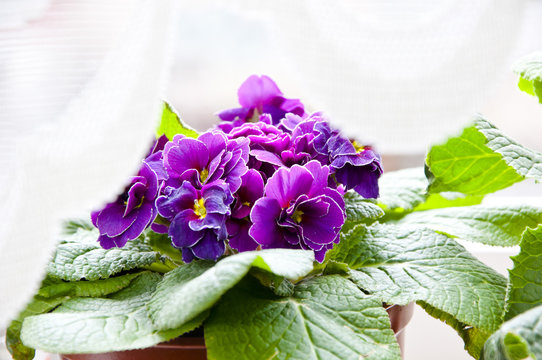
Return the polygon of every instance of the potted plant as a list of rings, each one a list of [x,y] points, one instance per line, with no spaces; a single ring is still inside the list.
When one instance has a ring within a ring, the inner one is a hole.
[[[165,104],[156,138],[139,171],[119,197],[91,215],[91,221],[69,221],[37,294],[7,331],[7,345],[15,359],[32,359],[34,348],[65,354],[110,354],[113,359],[130,349],[129,358],[166,358],[164,354],[151,351],[173,347],[171,341],[187,344],[191,336],[205,336],[191,343],[193,358],[226,359],[401,359],[400,350],[384,305],[406,306],[415,302],[430,314],[452,326],[464,340],[466,350],[477,359],[521,359],[524,354],[541,356],[540,348],[528,327],[533,325],[532,314],[540,318],[540,308],[521,313],[542,302],[539,258],[542,254],[542,209],[530,206],[488,206],[481,203],[484,196],[527,178],[542,179],[542,155],[517,144],[480,116],[459,135],[429,149],[425,167],[383,173],[379,155],[369,146],[361,146],[334,129],[322,113],[307,113],[301,101],[286,98],[269,77],[250,76],[238,90],[240,107],[220,112],[221,124],[201,135],[184,124],[169,105]],[[457,243],[456,238],[498,246],[522,246],[508,280],[480,262]],[[541,82],[540,60],[523,61],[520,86],[540,95]],[[67,355],[71,359],[91,358],[80,355]]]

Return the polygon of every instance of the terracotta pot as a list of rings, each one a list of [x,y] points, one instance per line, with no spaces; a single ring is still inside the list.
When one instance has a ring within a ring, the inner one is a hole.
[[[204,340],[202,334],[198,336],[191,337],[187,336],[180,337],[164,343],[161,343],[152,347],[143,349],[126,351],[95,354],[84,354],[62,355],[62,360],[146,360],[153,359],[168,360],[207,360]],[[405,306],[392,305],[385,307],[390,317],[391,325],[403,353],[404,339],[404,331],[413,314],[414,304],[412,303]]]

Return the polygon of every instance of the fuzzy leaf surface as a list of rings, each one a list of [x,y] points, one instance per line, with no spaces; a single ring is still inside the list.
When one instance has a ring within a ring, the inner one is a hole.
[[[511,360],[534,359],[542,359],[542,306],[537,306],[504,323],[498,331],[493,334],[485,344],[481,360]]]
[[[125,247],[121,248],[104,249],[97,243],[98,233],[97,229],[88,230],[80,227],[74,234],[65,236],[58,246],[51,262],[49,263],[47,271],[49,276],[68,281],[77,281],[83,279],[91,281],[107,278],[120,272],[148,266],[160,260],[160,254],[154,251],[140,239],[138,239],[128,242]]]
[[[514,65],[514,70],[520,77],[518,85],[521,90],[531,95],[537,96],[541,104],[542,102],[542,52],[537,52],[521,59]]]
[[[208,350],[208,358],[214,360],[238,359],[243,360],[285,359],[298,360],[348,360],[353,359],[397,360],[401,358],[393,332],[390,328],[389,318],[379,299],[365,294],[346,278],[336,275],[312,278],[297,285],[293,294],[288,297],[279,297],[249,278],[226,294],[214,310],[206,324],[205,339]]]
[[[523,235],[520,247],[520,253],[512,258],[514,264],[513,269],[509,270],[509,284],[507,304],[508,308],[505,319],[510,319],[531,308],[542,305],[542,225],[534,229],[527,229]]]
[[[396,225],[413,225],[424,226],[460,239],[496,246],[513,246],[519,244],[523,233],[527,227],[536,227],[542,223],[542,209],[526,205],[512,206],[497,206],[477,205],[466,207],[444,208],[411,213],[398,221]]]
[[[423,227],[376,224],[369,227],[359,225],[343,237],[338,245],[333,249],[332,260],[348,264],[352,270],[350,276],[359,287],[376,296],[386,303],[404,305],[413,301],[422,301],[437,309],[450,315],[459,322],[488,331],[495,331],[502,321],[506,288],[506,279],[476,259],[454,240],[444,235]]]
[[[148,305],[150,315],[157,327],[161,329],[172,329],[188,321],[215,304],[220,298],[225,293],[241,280],[249,271],[252,266],[289,279],[295,280],[307,274],[313,269],[314,255],[312,251],[281,249],[269,249],[260,251],[245,252],[227,257],[216,263],[205,261],[195,261],[181,266],[165,275],[164,279],[159,285]]]
[[[161,278],[159,274],[147,272],[136,278],[130,286],[112,295],[108,298],[76,298],[65,303],[52,313],[29,317],[24,320],[21,336],[23,343],[28,346],[55,353],[95,353],[142,348],[152,346],[160,342],[169,340],[195,328],[204,320],[206,313],[175,329],[166,331],[161,331],[155,328],[146,310],[146,305]]]

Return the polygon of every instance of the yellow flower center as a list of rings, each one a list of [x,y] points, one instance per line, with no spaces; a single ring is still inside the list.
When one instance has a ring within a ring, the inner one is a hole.
[[[356,152],[360,152],[364,151],[365,147],[357,142],[358,141],[353,140],[352,143],[352,144],[354,147],[356,151]]]
[[[302,220],[304,214],[301,210],[297,210],[292,214],[292,218],[295,222],[300,223]]]
[[[206,215],[206,209],[204,203],[204,199],[202,198],[198,199],[200,200],[195,200],[194,203],[194,213],[201,219],[203,219]]]
[[[209,174],[208,170],[204,168],[204,169],[200,171],[200,176],[201,182],[204,182],[207,178]]]

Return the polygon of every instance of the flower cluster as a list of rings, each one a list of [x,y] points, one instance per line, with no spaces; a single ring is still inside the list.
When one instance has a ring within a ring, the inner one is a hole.
[[[139,171],[121,196],[92,215],[92,221],[100,231],[99,241],[103,248],[122,247],[129,240],[136,239],[148,226],[155,232],[168,234],[174,247],[181,249],[184,262],[189,262],[195,258],[216,260],[229,249],[239,252],[267,248],[288,248],[313,250],[318,261],[323,262],[327,250],[339,241],[339,232],[345,221],[343,193],[352,189],[365,198],[378,197],[378,179],[382,172],[380,157],[368,146],[363,147],[343,136],[333,128],[322,113],[308,114],[300,100],[285,98],[277,86],[269,77],[252,75],[242,84],[238,92],[240,107],[223,111],[218,114],[222,122],[196,139],[179,134],[169,140],[163,136],[157,139]]]

